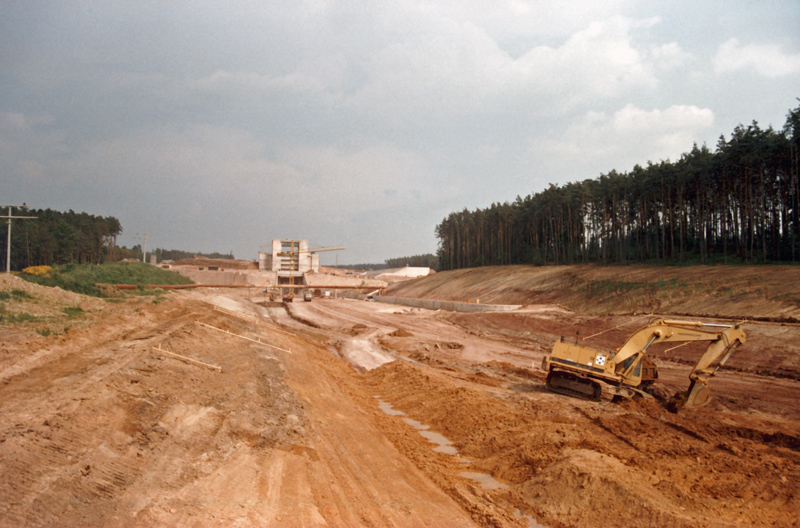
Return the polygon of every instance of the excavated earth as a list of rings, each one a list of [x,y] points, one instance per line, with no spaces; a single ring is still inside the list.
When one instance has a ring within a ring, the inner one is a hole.
[[[742,301],[735,310],[749,310],[763,319],[744,324],[749,338],[711,383],[714,398],[707,408],[669,413],[658,401],[594,402],[548,393],[539,363],[560,336],[598,348],[613,349],[651,316],[624,310],[578,309],[572,303],[539,302],[508,313],[456,313],[345,299],[321,299],[284,305],[249,298],[240,290],[196,290],[101,301],[27,283],[5,275],[0,283],[0,421],[0,526],[308,526],[681,527],[800,526],[800,330],[790,316],[759,315]],[[687,388],[690,367],[702,348],[653,349],[665,395]],[[467,292],[460,276],[451,292],[442,283],[426,291],[429,298],[488,297],[493,285]],[[680,308],[660,315],[696,311],[693,319],[725,323],[680,299]]]

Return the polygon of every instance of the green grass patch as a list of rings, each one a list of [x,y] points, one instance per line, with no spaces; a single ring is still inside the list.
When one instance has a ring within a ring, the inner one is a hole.
[[[0,301],[32,299],[32,296],[23,290],[18,289],[14,289],[9,291],[0,291]]]
[[[71,318],[75,318],[84,316],[85,314],[84,310],[77,306],[69,306],[71,307],[66,307],[62,309],[62,313]]]
[[[54,267],[48,275],[35,275],[20,272],[19,277],[44,286],[57,287],[78,293],[99,297],[108,297],[98,284],[131,284],[137,286],[138,290],[132,290],[138,294],[153,295],[157,294],[152,290],[144,289],[149,285],[169,285],[192,284],[191,280],[177,273],[140,262],[118,262],[99,265],[86,264],[84,265],[70,264]]]
[[[653,287],[652,283],[629,282],[604,279],[605,280],[593,281],[581,289],[591,298],[634,292],[641,290],[642,293],[651,291]]]
[[[15,324],[34,323],[38,323],[49,320],[49,317],[41,316],[36,316],[23,312],[12,312],[4,311],[0,313],[0,324]]]

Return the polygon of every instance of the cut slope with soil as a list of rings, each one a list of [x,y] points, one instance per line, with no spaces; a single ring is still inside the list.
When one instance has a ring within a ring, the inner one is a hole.
[[[20,324],[5,327],[0,357],[0,526],[281,526],[514,527],[537,526],[587,528],[646,526],[729,528],[744,526],[797,526],[800,496],[800,361],[798,327],[790,323],[747,322],[748,341],[710,383],[713,399],[709,407],[673,414],[654,401],[586,401],[547,392],[539,365],[559,336],[611,350],[648,317],[586,313],[554,305],[529,305],[512,313],[454,313],[343,299],[317,299],[309,303],[255,305],[242,290],[176,292],[158,300],[128,297],[87,310],[84,321],[57,335],[42,336]],[[665,391],[684,390],[697,350],[687,347],[676,350],[652,350]],[[49,303],[45,288],[25,303]]]
[[[715,266],[663,267],[639,265],[606,267],[591,265],[533,267],[526,266],[484,267],[443,272],[427,277],[392,285],[385,293],[391,296],[488,303],[495,304],[557,304],[580,312],[621,314],[642,313],[683,314],[744,319],[760,319],[800,322],[800,266]]]

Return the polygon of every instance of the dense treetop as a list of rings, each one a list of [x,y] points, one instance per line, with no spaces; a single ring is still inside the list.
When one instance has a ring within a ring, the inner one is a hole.
[[[111,248],[115,246],[116,238],[122,231],[120,221],[113,217],[102,217],[83,212],[77,213],[71,210],[64,212],[45,209],[14,208],[13,216],[35,216],[37,220],[13,220],[11,247],[11,269],[18,270],[28,266],[51,265],[70,263],[99,263],[105,260]],[[2,252],[3,269],[5,269],[7,250],[7,237],[3,235],[0,245]]]
[[[35,216],[35,220],[13,220],[11,248],[11,270],[20,270],[29,266],[56,265],[71,263],[86,263],[97,264],[128,259],[141,260],[143,256],[142,247],[137,245],[130,249],[116,246],[116,237],[122,233],[122,226],[117,218],[92,215],[84,212],[77,213],[73,211],[61,212],[50,209],[32,209],[24,207],[14,207],[13,216]],[[234,258],[232,254],[190,252],[156,248],[147,255],[155,254],[158,260],[190,258],[196,255],[212,258]],[[0,260],[4,271],[7,257],[7,236],[2,236],[0,242]],[[7,214],[7,208],[1,212]]]
[[[755,121],[749,126],[738,125],[728,139],[721,136],[714,152],[696,145],[678,160],[636,166],[628,173],[613,171],[595,178],[560,186],[551,184],[547,189],[509,203],[496,203],[487,208],[451,213],[436,229],[439,245],[438,256],[442,270],[476,266],[529,263],[543,264],[655,262],[668,263],[699,262],[792,262],[800,260],[800,186],[798,175],[800,143],[800,109],[790,110],[783,130],[762,129]]]

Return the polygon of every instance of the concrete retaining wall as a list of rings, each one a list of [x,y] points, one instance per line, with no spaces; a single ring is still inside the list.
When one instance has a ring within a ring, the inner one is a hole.
[[[482,304],[447,301],[393,297],[374,295],[372,297],[375,301],[435,310],[441,310],[476,313],[479,312],[499,312],[512,311],[521,308],[523,305],[504,305]],[[361,294],[344,294],[345,297],[365,300],[368,296]]]

